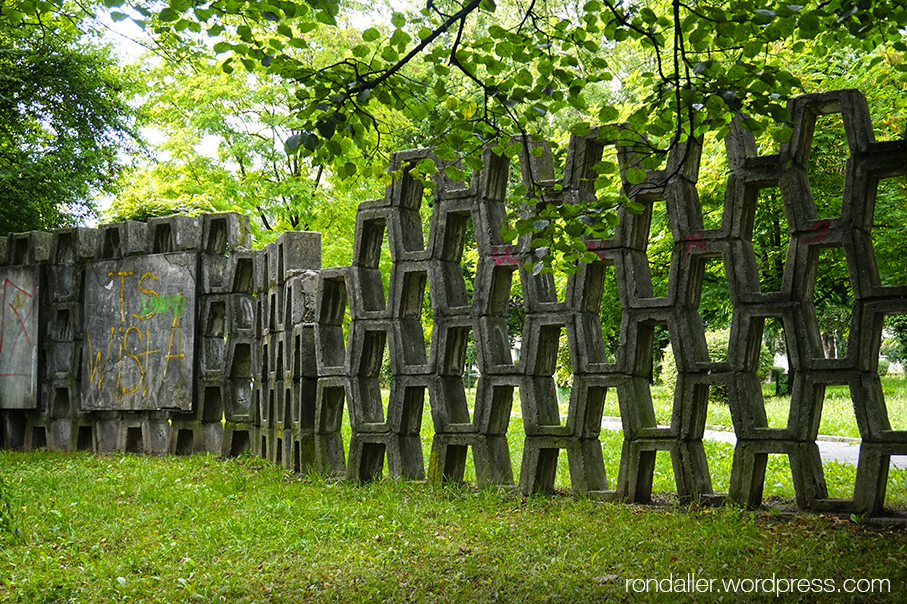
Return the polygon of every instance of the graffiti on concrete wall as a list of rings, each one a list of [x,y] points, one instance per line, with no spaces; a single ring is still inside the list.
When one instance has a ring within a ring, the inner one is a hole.
[[[178,253],[100,261],[90,264],[86,270],[86,310],[83,354],[82,407],[86,410],[134,410],[191,409],[193,397],[193,353],[195,344],[197,255],[193,253]]]
[[[37,407],[38,379],[38,339],[39,335],[38,314],[39,268],[32,266],[0,268],[0,282],[2,286],[2,299],[0,303],[0,409],[30,409]]]

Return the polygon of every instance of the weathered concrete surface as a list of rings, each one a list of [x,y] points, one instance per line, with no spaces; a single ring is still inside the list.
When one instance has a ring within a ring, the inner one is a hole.
[[[0,282],[2,286],[0,302],[0,409],[35,409],[39,404],[39,353],[40,349],[39,318],[40,266],[0,267]]]
[[[195,348],[196,320],[197,255],[193,253],[176,253],[101,261],[89,264],[86,270],[86,299],[85,334],[83,354],[82,410],[192,410],[194,384],[193,353]]]

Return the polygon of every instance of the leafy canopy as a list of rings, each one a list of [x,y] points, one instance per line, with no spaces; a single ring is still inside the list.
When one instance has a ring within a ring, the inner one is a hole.
[[[637,146],[645,134],[648,153],[641,166],[626,173],[630,184],[642,182],[646,169],[662,166],[669,145],[712,132],[722,135],[738,111],[747,112],[746,126],[760,135],[788,117],[783,102],[800,89],[800,81],[789,67],[789,57],[808,52],[824,54],[828,48],[848,48],[860,53],[884,46],[896,54],[907,51],[903,32],[907,22],[907,1],[887,0],[870,4],[851,0],[807,1],[662,2],[590,0],[582,4],[539,1],[496,5],[495,0],[429,0],[421,9],[408,13],[393,11],[386,26],[367,27],[349,48],[328,65],[310,63],[304,53],[313,46],[313,31],[334,28],[344,7],[330,0],[214,0],[199,2],[172,0],[161,9],[149,3],[104,0],[114,21],[132,16],[162,39],[210,38],[223,70],[265,71],[295,85],[292,110],[298,117],[298,129],[285,139],[286,151],[351,177],[358,167],[346,158],[373,153],[385,110],[391,108],[418,122],[428,120],[437,156],[449,162],[462,155],[464,164],[445,168],[453,179],[480,167],[477,149],[490,144],[499,155],[515,156],[521,148],[510,135],[540,138],[566,115],[569,133],[585,134],[593,123],[626,122],[626,128],[601,128],[600,137]],[[514,222],[518,234],[536,233],[546,263],[579,247],[581,236],[601,236],[614,226],[614,207],[623,202],[613,164],[601,163],[595,185],[600,194],[580,207],[530,203],[536,214]],[[0,15],[0,19],[25,22],[57,8],[51,1],[15,0]],[[773,132],[778,143],[792,135],[789,126]],[[907,62],[892,66],[899,78],[907,78]],[[440,100],[448,111],[432,111]],[[538,201],[538,190],[524,192]],[[423,165],[425,173],[438,167]]]
[[[121,153],[136,142],[131,110],[125,100],[131,82],[115,65],[107,49],[86,39],[67,22],[56,22],[52,29],[42,30],[23,26],[15,27],[0,19],[0,234],[67,226],[93,213],[95,196],[111,191],[121,164]]]

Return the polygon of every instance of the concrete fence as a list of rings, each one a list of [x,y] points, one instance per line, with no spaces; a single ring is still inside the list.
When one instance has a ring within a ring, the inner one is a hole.
[[[907,455],[907,430],[893,430],[876,368],[884,316],[907,312],[907,285],[881,286],[872,243],[875,192],[879,180],[907,174],[907,142],[876,142],[864,95],[848,90],[796,97],[789,105],[794,136],[775,153],[760,156],[751,133],[736,125],[725,140],[729,170],[721,226],[706,229],[696,189],[701,149],[695,142],[674,146],[664,170],[650,171],[642,184],[630,185],[625,174],[640,164],[632,148],[616,147],[626,194],[645,208],[641,214],[622,213],[613,238],[585,242],[597,258],[558,285],[551,274],[525,268],[536,255],[528,239],[502,240],[511,165],[490,151],[468,185],[436,176],[427,231],[423,229],[424,186],[408,172],[429,150],[395,152],[389,170],[396,175],[384,198],[359,205],[351,266],[321,269],[319,233],[287,232],[260,251],[251,250],[248,218],[233,213],[161,219],[0,237],[0,280],[3,284],[0,332],[0,446],[8,448],[111,451],[183,454],[202,450],[227,456],[250,452],[299,471],[314,470],[365,482],[385,475],[409,479],[462,480],[470,449],[479,484],[517,484],[524,493],[552,490],[559,453],[567,453],[573,490],[593,496],[638,502],[650,500],[657,451],[670,455],[680,499],[715,498],[702,439],[710,387],[726,389],[737,440],[728,496],[741,504],[760,505],[768,454],[788,455],[799,507],[877,513],[882,509],[891,455]],[[829,500],[816,441],[826,385],[849,385],[862,442],[853,498]],[[559,177],[547,146],[526,142],[518,158],[522,179],[551,203],[573,204],[591,199],[593,167],[613,145],[593,133],[572,139]],[[850,155],[839,217],[819,218],[806,172],[817,116],[841,112]],[[846,355],[825,359],[813,299],[820,250],[843,248],[854,301]],[[790,236],[781,290],[762,292],[752,240],[760,189],[780,191]],[[757,373],[765,320],[782,322],[794,381],[787,427],[769,427]],[[710,360],[699,310],[705,267],[709,261],[723,262],[734,316],[726,361]],[[660,325],[669,331],[678,372],[670,426],[656,424],[650,388],[654,332]],[[673,239],[667,294],[655,297],[646,253],[654,205],[664,201]],[[606,390],[617,391],[625,437],[617,480],[606,477],[600,435]],[[515,280],[521,285],[524,316],[520,360],[511,357],[508,305]],[[559,406],[554,378],[563,330],[574,379],[565,414]],[[515,480],[506,436],[518,391],[524,437],[520,475]],[[619,346],[609,352],[599,316],[604,304],[621,312]],[[474,405],[468,405],[463,375],[472,348],[479,378]],[[422,459],[421,430],[426,410],[434,427],[430,460]],[[471,290],[465,282],[463,263],[473,240],[477,256]],[[382,361],[390,360],[390,400],[382,402]],[[386,289],[380,268],[383,248],[393,260]],[[608,273],[617,281],[619,300],[603,296]],[[340,433],[344,411],[353,431],[347,448]],[[422,320],[426,303],[434,317],[430,336]]]

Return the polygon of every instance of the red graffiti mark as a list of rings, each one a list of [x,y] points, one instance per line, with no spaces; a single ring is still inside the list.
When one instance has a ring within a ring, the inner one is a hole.
[[[34,283],[31,293],[7,279],[4,282],[2,313],[0,311],[0,354],[3,353],[7,307],[12,310],[19,324],[19,329],[13,342],[12,347],[9,351],[9,355],[12,355],[21,336],[24,335],[29,346],[33,346],[27,331],[26,325],[32,313],[34,308],[33,304],[28,308],[28,312],[24,316],[18,311],[22,310],[26,302],[34,297],[37,287],[37,283]],[[15,296],[12,302],[7,304],[8,292],[11,287]],[[26,299],[21,299],[20,295],[24,295]]]
[[[808,244],[820,242],[827,238],[830,234],[830,229],[831,221],[827,219],[814,224],[812,228],[815,234],[808,238],[804,238],[804,242]]]
[[[519,259],[512,255],[513,248],[511,244],[506,246],[495,246],[492,251],[495,266],[515,266],[519,264]]]
[[[610,240],[595,239],[597,240],[591,240],[586,242],[586,249],[596,254],[600,259],[605,260],[607,255],[607,251],[610,245]]]
[[[684,239],[686,243],[685,253],[685,257],[689,257],[691,251],[694,247],[700,250],[705,250],[707,246],[706,242],[704,239],[704,233],[698,230],[693,232]]]

